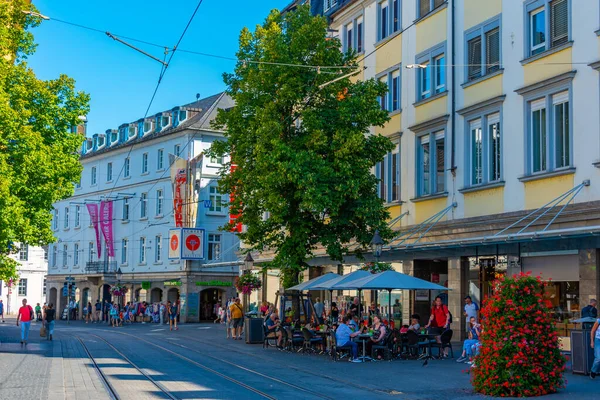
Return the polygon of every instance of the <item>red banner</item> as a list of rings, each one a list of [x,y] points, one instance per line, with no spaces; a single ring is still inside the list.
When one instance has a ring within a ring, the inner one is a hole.
[[[107,245],[107,253],[109,257],[114,257],[113,228],[113,206],[112,201],[102,201],[100,204],[100,226]]]
[[[229,223],[233,225],[231,232],[235,232],[240,233],[242,232],[242,223],[236,223],[237,219],[241,216],[240,209],[234,210],[232,205],[230,206],[230,210]],[[234,186],[230,194],[230,204],[233,204],[235,199],[235,193],[236,189]],[[230,168],[230,173],[233,174],[236,169],[238,165],[232,164]]]
[[[99,225],[98,204],[86,204],[92,225],[93,225],[95,232],[97,247],[97,255],[99,259],[101,256],[101,246],[99,232]]]
[[[187,173],[185,169],[178,169],[175,179],[174,192],[173,200],[174,214],[175,223],[176,227],[183,227],[183,199],[182,190],[187,181]]]

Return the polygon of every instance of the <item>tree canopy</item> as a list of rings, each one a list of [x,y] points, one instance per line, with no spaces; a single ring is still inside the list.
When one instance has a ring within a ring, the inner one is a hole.
[[[71,128],[80,123],[78,117],[89,113],[89,95],[75,90],[75,80],[64,75],[52,80],[39,80],[28,64],[26,59],[36,51],[33,36],[29,30],[40,23],[40,18],[25,14],[23,10],[36,10],[29,2],[24,0],[0,1],[0,95],[0,279],[5,281],[17,277],[16,271],[17,263],[7,257],[18,250],[18,244],[44,245],[54,240],[51,225],[53,203],[72,194],[75,182],[79,180],[81,172],[78,150],[84,139],[81,135],[71,132]]]
[[[243,28],[239,40],[238,61],[233,74],[224,74],[227,92],[236,102],[231,110],[220,110],[213,126],[225,131],[226,140],[213,143],[210,155],[231,155],[231,163],[222,169],[219,190],[223,193],[230,193],[232,214],[242,214],[236,222],[245,224],[245,231],[238,236],[253,250],[274,252],[274,258],[267,267],[280,268],[285,288],[295,284],[316,249],[321,245],[333,261],[341,262],[350,251],[360,254],[369,244],[377,228],[384,239],[392,234],[386,223],[389,215],[377,193],[377,180],[371,169],[394,147],[388,138],[370,133],[370,127],[384,125],[390,118],[381,108],[377,98],[386,94],[387,86],[373,79],[353,82],[350,78],[335,80],[359,69],[355,54],[341,52],[340,40],[329,37],[326,18],[312,16],[306,5],[296,11],[282,15],[276,10],[272,11],[262,26],[257,26],[254,32]],[[304,65],[308,67],[288,66],[282,64]]]

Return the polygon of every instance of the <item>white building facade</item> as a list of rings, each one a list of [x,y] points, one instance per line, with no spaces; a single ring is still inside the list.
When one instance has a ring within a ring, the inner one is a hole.
[[[4,313],[7,315],[16,315],[18,309],[22,304],[22,299],[27,299],[28,304],[34,308],[38,302],[41,306],[46,300],[46,275],[48,270],[47,253],[46,248],[17,244],[19,248],[19,252],[10,256],[20,264],[17,268],[19,276],[19,280],[9,286],[7,282],[0,281],[0,299],[2,299],[4,304]]]
[[[181,300],[182,306],[181,320],[194,321],[211,318],[215,303],[233,293],[233,278],[238,275],[238,259],[236,255],[239,245],[236,234],[218,230],[229,221],[228,196],[219,194],[217,188],[218,171],[227,160],[201,158],[201,174],[194,183],[197,201],[183,206],[190,210],[195,209],[198,216],[186,226],[204,229],[204,260],[169,259],[169,230],[175,228],[170,159],[176,156],[187,161],[197,158],[215,141],[223,138],[222,132],[215,131],[209,126],[219,110],[232,107],[232,100],[222,93],[121,126],[116,130],[110,130],[87,139],[83,146],[81,160],[83,167],[82,176],[73,196],[55,204],[53,227],[57,241],[49,247],[48,301],[58,304],[59,311],[64,308],[67,299],[61,295],[65,279],[70,276],[75,279],[76,289],[75,298],[79,303],[79,310],[88,302],[111,300],[110,287],[119,281],[130,289],[121,301],[146,301],[150,303]],[[88,212],[88,205],[110,200],[113,205],[112,222],[114,257],[108,257],[106,243],[100,231],[100,258],[95,230]]]

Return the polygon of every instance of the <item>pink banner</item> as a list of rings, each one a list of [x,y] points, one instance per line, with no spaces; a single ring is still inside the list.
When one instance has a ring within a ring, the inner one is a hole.
[[[92,225],[93,225],[95,231],[97,247],[97,255],[99,259],[101,256],[101,246],[99,232],[99,225],[98,204],[86,204]]]
[[[100,206],[100,228],[102,232],[106,242],[107,246],[107,253],[109,257],[114,257],[113,228],[113,206],[112,201],[101,201]]]

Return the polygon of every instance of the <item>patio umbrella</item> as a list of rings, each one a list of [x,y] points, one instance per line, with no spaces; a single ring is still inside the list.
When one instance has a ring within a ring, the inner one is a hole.
[[[328,273],[323,275],[305,282],[301,283],[297,285],[287,289],[288,290],[296,290],[300,291],[307,290],[319,290],[320,288],[315,287],[325,283],[341,276],[335,273]]]
[[[391,291],[395,289],[414,290],[450,290],[443,286],[392,270],[377,273],[345,283],[345,285],[348,289],[369,290],[388,290],[390,295],[389,298],[389,308],[391,311]]]
[[[333,290],[356,289],[346,287],[346,283],[371,275],[369,271],[361,270],[360,269],[347,275],[343,275],[331,280],[324,283],[315,287],[315,289],[320,290],[329,290],[331,302],[333,300],[332,295]],[[362,290],[358,288],[359,298],[361,297]]]

